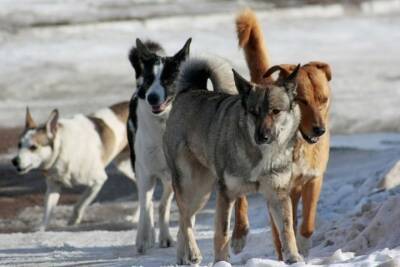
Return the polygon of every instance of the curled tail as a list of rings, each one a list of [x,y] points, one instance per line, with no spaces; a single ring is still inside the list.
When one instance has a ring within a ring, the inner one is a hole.
[[[238,15],[236,19],[236,27],[239,44],[244,50],[246,60],[250,73],[251,81],[257,83],[262,83],[266,80],[261,76],[267,71],[271,64],[268,50],[266,46],[263,34],[260,23],[259,23],[255,14],[251,9],[247,8]]]
[[[222,92],[230,94],[237,94],[237,92],[234,81],[231,65],[225,60],[221,58],[192,58],[183,63],[181,67],[179,76],[177,82],[177,89],[178,93],[193,90],[207,90],[207,81],[210,79],[215,92]]]

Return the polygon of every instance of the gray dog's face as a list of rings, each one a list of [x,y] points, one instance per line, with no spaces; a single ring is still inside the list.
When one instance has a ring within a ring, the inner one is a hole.
[[[12,159],[12,163],[20,174],[24,174],[33,169],[41,167],[43,164],[51,159],[53,152],[53,143],[57,129],[58,111],[54,110],[51,114],[49,120],[44,125],[36,126],[36,123],[34,122],[28,109],[27,108],[25,127],[25,129],[21,136],[18,146],[18,154]]]
[[[290,133],[295,121],[293,114],[294,100],[296,92],[296,82],[295,82],[299,67],[299,65],[285,81],[264,86],[252,84],[244,79],[238,74],[234,72],[236,86],[242,98],[242,103],[250,119],[248,120],[254,129],[254,139],[257,144],[269,144],[274,141],[284,140]]]

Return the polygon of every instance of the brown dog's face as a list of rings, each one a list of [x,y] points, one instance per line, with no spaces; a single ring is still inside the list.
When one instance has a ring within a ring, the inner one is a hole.
[[[294,111],[294,104],[296,93],[296,78],[301,65],[298,65],[284,80],[266,85],[261,85],[253,84],[246,80],[234,71],[235,84],[242,99],[242,104],[249,118],[254,124],[254,142],[259,145],[265,144],[269,144],[274,141],[285,140],[290,133],[288,130],[292,129],[296,119],[293,115]]]
[[[321,62],[311,62],[302,66],[297,77],[297,83],[298,85],[296,98],[299,104],[301,112],[301,121],[299,129],[304,139],[311,144],[318,142],[320,136],[322,136],[326,131],[326,123],[328,118],[328,114],[330,102],[330,90],[328,82],[331,80],[331,71],[328,64]],[[276,71],[280,71],[278,79],[283,79],[289,75],[297,65],[288,65],[284,64],[271,67],[263,77],[267,77]]]

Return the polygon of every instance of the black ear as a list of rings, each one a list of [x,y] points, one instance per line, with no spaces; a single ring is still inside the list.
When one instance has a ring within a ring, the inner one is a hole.
[[[143,75],[143,64],[140,59],[138,50],[136,47],[132,47],[129,53],[129,60],[131,64],[135,71],[135,75],[136,79],[137,79]]]
[[[47,134],[50,138],[54,138],[57,131],[58,125],[58,123],[59,113],[57,109],[54,109],[50,114],[50,115],[46,123],[46,128]]]
[[[290,92],[294,94],[296,94],[297,85],[297,81],[296,81],[299,70],[301,66],[302,65],[298,64],[295,69],[291,72],[289,76],[286,77],[283,81],[283,86]]]
[[[153,54],[143,43],[138,37],[136,40],[136,46],[138,53],[140,59],[145,60],[150,58],[154,55]]]
[[[252,84],[245,79],[233,69],[232,69],[234,77],[235,84],[238,91],[241,96],[247,97],[250,93],[252,88],[253,88]]]
[[[186,60],[188,58],[190,51],[190,46],[192,39],[193,38],[189,38],[184,45],[181,50],[178,51],[173,57],[174,60],[180,62]]]

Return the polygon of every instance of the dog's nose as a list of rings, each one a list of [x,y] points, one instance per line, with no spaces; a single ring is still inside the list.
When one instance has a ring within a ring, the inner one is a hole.
[[[325,132],[326,131],[324,127],[314,127],[313,130],[316,135],[319,136],[323,135]]]
[[[16,167],[18,167],[20,162],[18,155],[17,157],[15,157],[11,160],[12,164]]]
[[[260,132],[259,137],[260,141],[264,142],[262,143],[267,143],[267,144],[271,143],[272,139],[271,132],[271,130],[264,130]]]
[[[158,94],[152,93],[147,96],[147,100],[150,105],[155,105],[159,104],[160,98]]]

